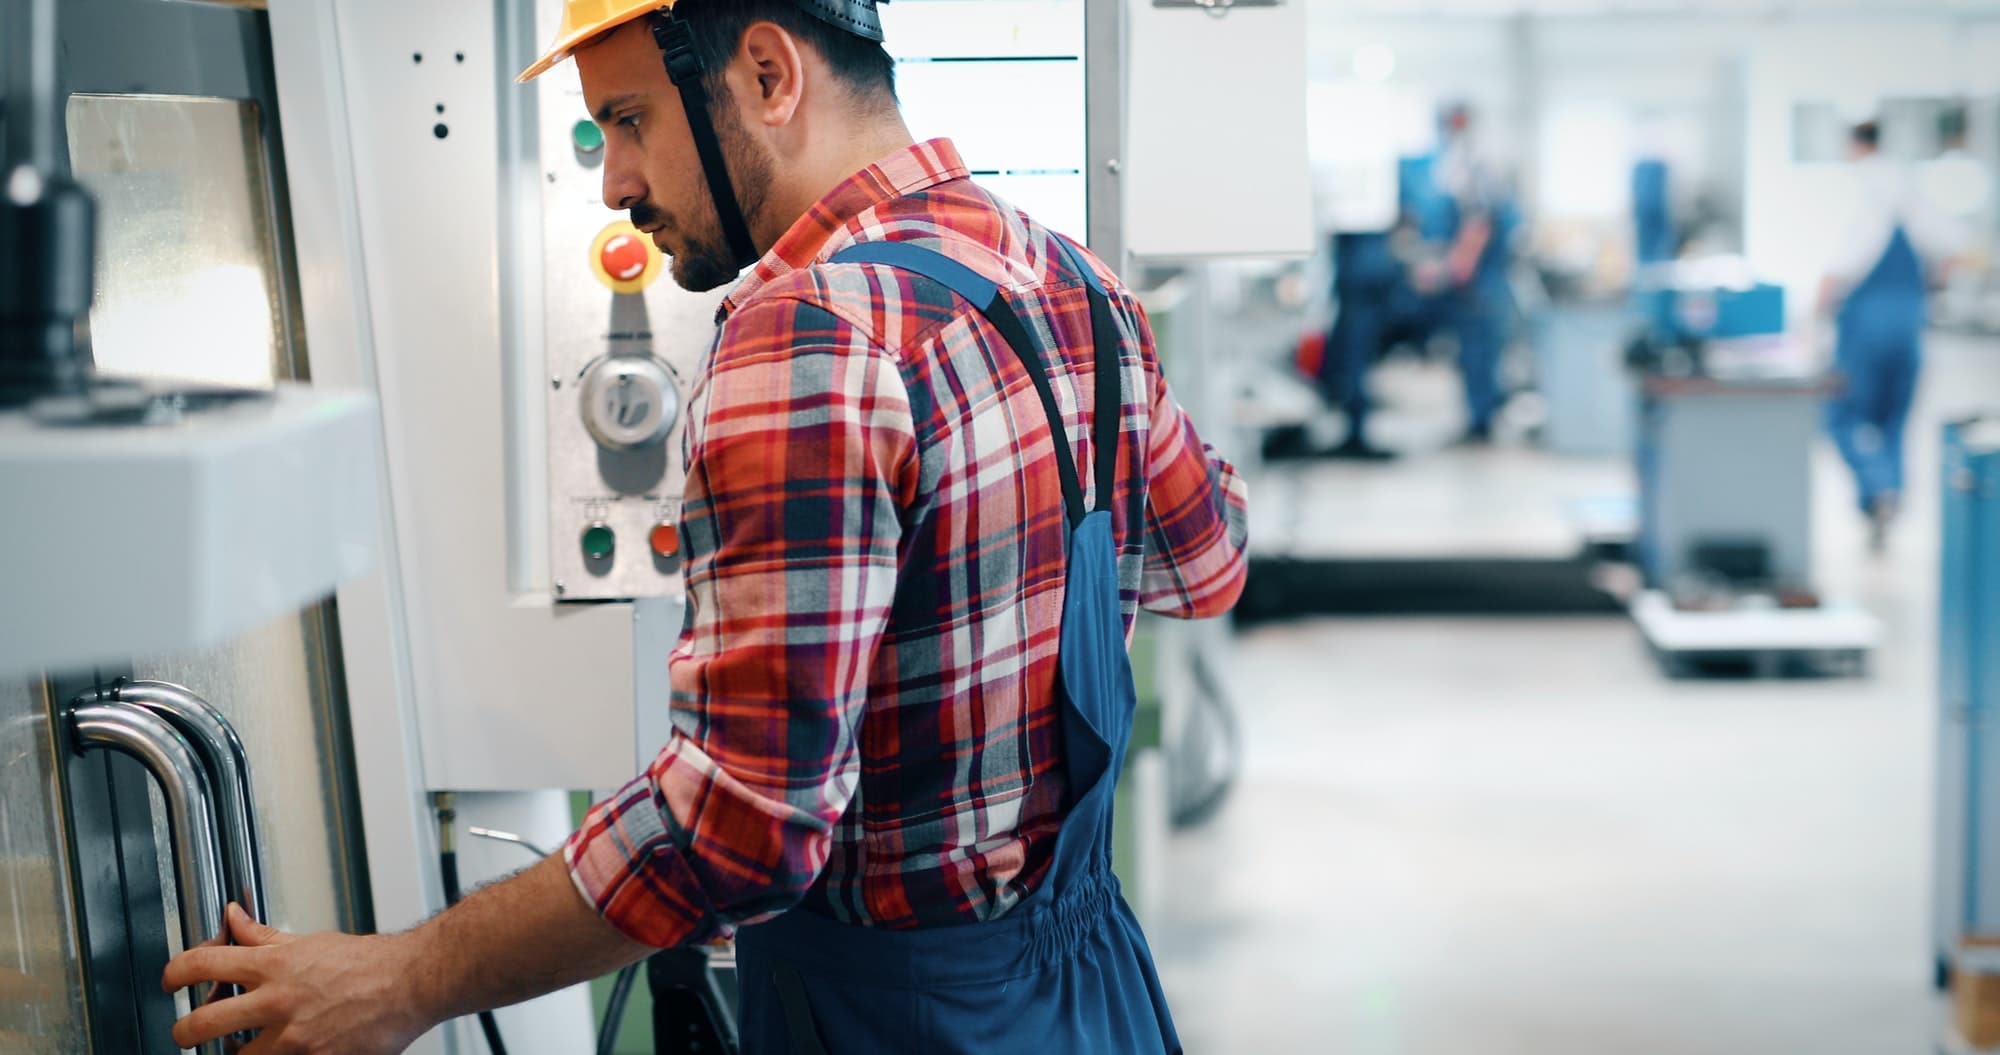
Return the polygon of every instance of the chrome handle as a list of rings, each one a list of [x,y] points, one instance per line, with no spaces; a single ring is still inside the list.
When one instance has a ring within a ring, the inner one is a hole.
[[[255,920],[268,923],[261,855],[257,834],[256,813],[248,754],[233,726],[217,708],[187,688],[163,682],[138,681],[120,684],[110,694],[118,702],[140,707],[167,721],[194,745],[205,761],[216,795],[216,818],[221,837],[223,867],[228,900],[236,901]]]
[[[189,742],[167,722],[146,711],[118,704],[95,703],[74,707],[68,717],[75,738],[82,747],[110,749],[131,756],[149,771],[163,793],[172,841],[175,877],[184,948],[193,948],[223,934],[223,904],[220,898],[221,851],[211,812],[212,800],[201,762]],[[199,1048],[203,1055],[224,1055],[223,1043],[218,1040]],[[189,991],[191,1007],[204,1003],[198,987]]]

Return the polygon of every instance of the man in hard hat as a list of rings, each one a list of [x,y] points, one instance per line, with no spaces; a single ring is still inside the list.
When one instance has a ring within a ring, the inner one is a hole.
[[[663,948],[737,935],[746,1052],[1163,1052],[1180,1050],[1147,946],[1109,868],[1112,792],[1129,744],[1134,693],[1125,645],[1137,607],[1189,618],[1225,612],[1244,585],[1245,490],[1235,471],[1206,448],[1166,389],[1146,322],[1131,294],[1093,257],[980,189],[948,140],[915,144],[900,118],[873,0],[570,0],[558,41],[525,78],[574,53],[590,111],[607,134],[603,199],[653,235],[686,288],[717,288],[751,267],[722,306],[719,335],[690,404],[683,520],[689,619],[672,661],[674,735],[644,776],[596,807],[561,852],[399,936],[283,935],[230,912],[235,947],[198,948],[168,966],[169,988],[225,980],[247,990],[194,1011],[174,1029],[182,1046],[257,1028],[256,1055],[396,1052],[441,1020],[535,996],[616,970]]]
[[[1837,317],[1836,364],[1845,386],[1828,409],[1829,432],[1856,479],[1858,501],[1869,522],[1871,547],[1879,552],[1900,509],[1903,486],[1905,428],[1917,386],[1931,272],[1942,268],[1954,251],[1958,232],[1929,205],[1909,171],[1880,157],[1878,124],[1866,121],[1850,130],[1850,147],[1858,188],[1855,212],[1842,226],[1834,263],[1822,282],[1821,308]]]

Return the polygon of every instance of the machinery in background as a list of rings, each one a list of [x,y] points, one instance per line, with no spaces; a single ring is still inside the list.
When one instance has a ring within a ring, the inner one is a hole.
[[[2000,415],[1948,424],[1944,434],[1942,546],[1939,637],[1938,820],[1935,869],[1934,946],[1937,985],[1948,984],[1962,940],[2000,936],[2000,813],[1994,809],[2000,784]]]
[[[265,15],[201,5],[85,0],[13,5],[0,20],[8,62],[6,200],[0,208],[0,476],[11,512],[0,526],[0,580],[8,584],[0,670],[0,892],[12,924],[0,940],[0,1048],[58,1055],[170,1053],[172,1021],[205,994],[168,995],[155,983],[170,953],[220,936],[227,902],[291,929],[371,928],[344,700],[330,671],[338,655],[337,631],[321,600],[378,559],[376,408],[370,398],[297,385],[306,359],[282,320],[296,308]],[[183,63],[151,61],[160,38],[181,42]],[[136,237],[149,251],[121,253]]]
[[[1760,673],[1776,673],[1796,663],[1858,671],[1883,634],[1879,621],[1863,610],[1824,602],[1813,586],[1810,458],[1826,400],[1839,383],[1812,364],[1803,343],[1786,334],[1783,289],[1753,281],[1742,261],[1723,259],[1655,265],[1645,270],[1634,299],[1643,329],[1630,348],[1630,361],[1640,375],[1641,404],[1637,459],[1640,485],[1638,559],[1647,589],[1633,601],[1633,615],[1650,646],[1670,673],[1695,672],[1716,663],[1749,664]]]

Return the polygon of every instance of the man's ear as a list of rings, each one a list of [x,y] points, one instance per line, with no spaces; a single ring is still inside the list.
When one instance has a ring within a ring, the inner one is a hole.
[[[773,22],[755,22],[746,30],[735,61],[731,65],[731,87],[745,103],[746,117],[768,127],[782,126],[790,122],[802,102],[807,76],[803,53],[792,35]]]

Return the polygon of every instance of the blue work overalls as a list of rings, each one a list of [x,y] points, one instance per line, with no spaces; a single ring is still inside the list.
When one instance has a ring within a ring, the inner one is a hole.
[[[1469,428],[1474,433],[1490,432],[1494,419],[1506,400],[1499,375],[1515,309],[1508,277],[1513,236],[1519,219],[1510,201],[1494,201],[1486,209],[1492,232],[1469,283],[1450,294],[1451,318],[1458,340]],[[1451,198],[1453,239],[1466,221],[1464,205]]]
[[[1058,673],[1066,773],[1072,801],[1057,837],[1053,860],[1038,889],[1003,918],[983,923],[904,931],[851,926],[800,908],[741,931],[737,938],[742,1036],[746,1055],[858,1055],[916,1051],[928,1055],[1154,1055],[1181,1051],[1149,949],[1111,869],[1113,794],[1131,736],[1135,691],[1125,642],[1112,515],[1117,442],[1122,409],[1119,339],[1104,286],[1068,245],[1055,238],[1070,266],[1088,286],[1096,353],[1095,451],[1097,510],[1089,512],[1039,348],[992,281],[929,249],[906,242],[866,242],[835,254],[831,262],[884,264],[936,281],[984,312],[1031,374],[1054,435],[1070,530]]]
[[[1921,336],[1925,321],[1926,282],[1922,263],[1905,231],[1899,225],[1874,269],[1846,298],[1839,313],[1836,364],[1846,384],[1828,408],[1828,425],[1835,443],[1856,477],[1861,507],[1868,512],[1882,495],[1899,495],[1903,487],[1905,428],[1914,397],[1921,356]]]
[[[1397,283],[1405,278],[1386,233],[1339,233],[1334,238],[1335,277],[1334,296],[1339,314],[1329,333],[1327,351],[1318,380],[1321,394],[1330,403],[1342,407],[1348,419],[1348,443],[1363,442],[1370,403],[1366,377],[1382,351],[1388,329],[1389,299]]]

